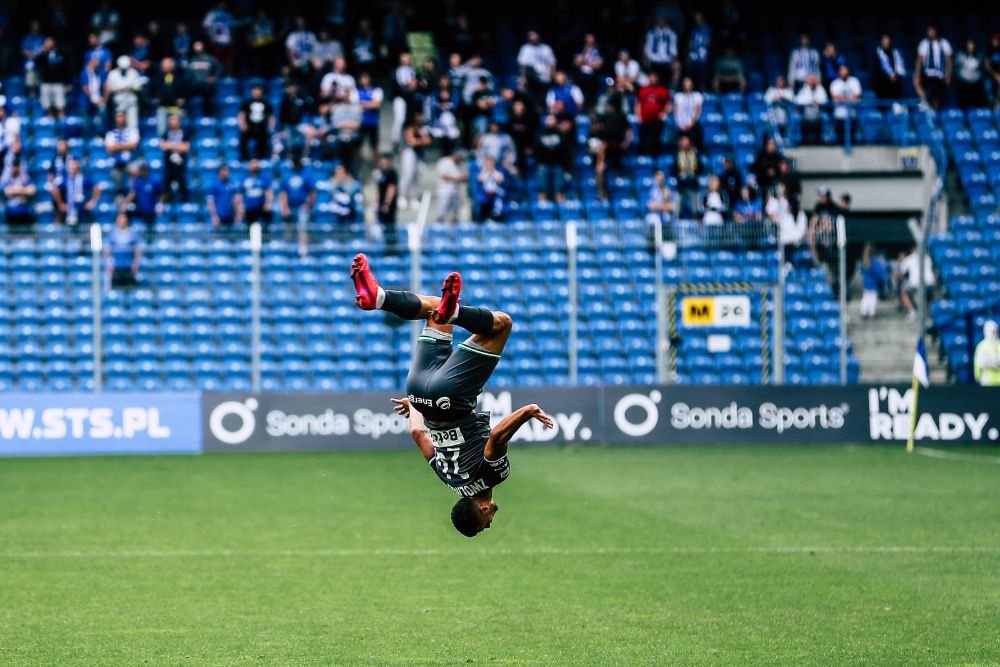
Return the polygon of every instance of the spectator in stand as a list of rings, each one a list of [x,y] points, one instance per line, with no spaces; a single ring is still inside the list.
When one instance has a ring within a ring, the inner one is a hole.
[[[230,169],[224,165],[219,168],[216,182],[208,191],[206,195],[206,203],[213,228],[218,228],[224,225],[227,229],[232,227],[236,218],[236,197],[239,189],[230,179]]]
[[[462,157],[456,146],[451,152],[443,155],[439,160],[436,166],[438,206],[438,222],[446,222],[457,223],[463,207],[462,195],[464,184],[469,180],[462,166]]]
[[[743,61],[732,48],[726,48],[723,57],[718,59],[716,63],[713,86],[717,94],[736,93],[745,93],[747,83],[744,71]]]
[[[134,127],[128,126],[125,113],[120,111],[115,114],[115,127],[105,135],[105,149],[114,162],[111,171],[111,178],[114,185],[114,193],[118,196],[126,195],[125,175],[139,145],[139,131]]]
[[[187,69],[192,50],[192,39],[185,22],[179,22],[175,25],[174,34],[171,41],[171,46],[170,53],[182,70]]]
[[[494,121],[489,124],[488,131],[480,136],[477,143],[476,158],[481,166],[486,157],[491,157],[498,166],[505,168],[516,163],[516,148],[511,137],[503,131],[498,123]]]
[[[965,43],[965,48],[955,56],[956,74],[958,81],[958,105],[964,112],[971,108],[978,108],[987,106],[987,100],[984,85],[984,57],[977,49],[974,40],[968,38]]]
[[[309,144],[313,138],[312,134],[301,129],[307,126],[305,122],[307,104],[300,92],[298,84],[293,80],[286,80],[285,87],[280,103],[278,117],[278,133],[283,149],[281,153],[287,157],[294,155],[301,155],[308,152]]]
[[[782,247],[784,258],[787,262],[792,256],[792,251],[800,246],[806,234],[806,227],[807,223],[803,214],[797,216],[792,213],[790,204],[786,196],[784,185],[779,182],[775,187],[773,194],[767,199],[765,210],[768,220],[779,229],[779,240]]]
[[[294,78],[301,84],[305,84],[309,80],[311,60],[317,44],[315,33],[307,28],[306,18],[300,15],[294,19],[294,30],[290,31],[285,41],[286,56]]]
[[[669,25],[666,16],[661,13],[655,18],[655,24],[646,34],[644,48],[644,53],[648,72],[656,72],[664,83],[669,82],[670,89],[676,87],[680,73],[680,61],[678,57],[678,40],[677,35]]]
[[[535,115],[529,111],[528,107],[522,99],[517,99],[512,102],[511,112],[505,127],[505,131],[511,138],[516,150],[516,166],[521,173],[527,173],[527,157],[533,153],[534,143],[538,130],[538,123]]]
[[[418,205],[418,195],[421,177],[425,162],[426,152],[432,141],[430,133],[424,122],[423,112],[417,111],[404,130],[404,147],[401,157],[400,207],[405,211],[408,207],[416,209]]]
[[[150,84],[151,102],[156,108],[156,120],[158,136],[163,136],[167,129],[169,116],[182,114],[186,103],[187,95],[184,78],[181,74],[177,72],[174,60],[168,57],[162,59],[159,71],[151,79]]]
[[[857,125],[855,108],[861,99],[862,91],[860,83],[857,78],[851,75],[847,65],[840,65],[837,78],[830,83],[830,96],[835,104],[834,113],[833,112],[839,142],[844,142],[847,137],[848,126],[852,127],[852,134]]]
[[[903,78],[906,74],[906,70],[902,55],[893,45],[891,39],[888,34],[883,34],[875,52],[875,66],[873,70],[873,88],[877,98],[881,100],[888,99],[903,99]]]
[[[116,224],[107,237],[104,256],[108,266],[109,278],[106,288],[124,288],[137,286],[142,254],[142,245],[139,234],[131,227],[128,215],[124,212],[119,212],[116,218]]]
[[[0,164],[6,164],[6,159],[8,154],[15,145],[20,145],[21,141],[21,121],[16,111],[8,115],[6,104],[6,98],[0,94]]]
[[[472,143],[478,142],[478,137],[487,130],[495,109],[498,104],[498,98],[492,88],[489,77],[482,77],[479,81],[479,87],[473,95],[469,113],[471,134],[470,138]]]
[[[356,95],[357,85],[353,76],[347,72],[347,62],[342,56],[333,60],[333,69],[323,76],[320,86],[320,99],[328,100],[334,103],[348,102]]]
[[[582,91],[576,84],[569,80],[564,71],[557,71],[554,78],[553,84],[546,95],[546,107],[550,113],[554,112],[557,101],[561,102],[565,112],[574,117],[584,109],[584,97]]]
[[[130,208],[134,216],[144,223],[147,239],[152,238],[158,217],[162,210],[165,194],[162,183],[152,175],[148,163],[142,162],[139,166],[136,174],[133,178],[130,189],[125,201],[125,207]]]
[[[360,131],[363,112],[358,100],[357,90],[353,90],[349,100],[340,102],[334,105],[331,114],[331,124],[336,142],[336,159],[344,164],[347,170],[351,172],[355,169],[360,139]]]
[[[104,92],[104,82],[100,68],[100,60],[92,57],[87,63],[81,74],[81,88],[86,101],[86,121],[89,129],[94,123],[99,127],[105,122],[107,110]]]
[[[794,215],[798,215],[800,208],[802,187],[800,175],[792,168],[791,163],[787,158],[782,158],[779,163],[778,171],[778,175],[775,183],[780,183],[784,185],[786,196],[789,202],[790,208]]]
[[[330,35],[329,31],[325,29],[321,29],[318,34],[317,41],[311,57],[311,63],[314,71],[321,72],[326,71],[331,65],[336,69],[335,62],[339,59],[343,59],[344,55],[343,46],[341,42]]]
[[[351,52],[355,66],[364,69],[372,69],[376,63],[376,49],[374,35],[370,20],[363,18],[360,21],[354,34],[351,48]]]
[[[304,170],[304,166],[301,159],[293,159],[292,168],[282,181],[280,186],[279,199],[281,211],[284,222],[288,224],[294,221],[297,230],[300,258],[308,255],[308,227],[311,215],[317,196],[317,192],[313,178]]]
[[[680,201],[679,214],[681,218],[693,218],[697,207],[699,184],[699,177],[703,170],[700,157],[688,136],[683,135],[678,138],[678,149],[673,167],[673,176],[676,180]]]
[[[15,160],[11,164],[1,183],[6,200],[5,211],[5,220],[10,233],[31,233],[36,220],[36,216],[33,202],[37,189],[20,160]]]
[[[885,264],[881,257],[875,255],[872,243],[865,243],[863,251],[860,268],[861,279],[863,291],[860,303],[860,316],[862,320],[875,318],[877,314],[878,297],[886,278]]]
[[[382,88],[372,85],[370,74],[363,72],[359,75],[357,92],[358,98],[362,111],[360,134],[360,144],[359,148],[367,142],[371,147],[373,157],[378,154],[379,146],[380,111],[384,98],[384,94]]]
[[[190,143],[187,132],[184,128],[179,114],[171,114],[168,118],[166,130],[161,137],[160,147],[163,152],[163,184],[166,197],[172,200],[177,198],[181,201],[188,201],[187,166],[190,149]]]
[[[244,161],[249,160],[251,156],[250,145],[251,139],[254,143],[253,158],[266,159],[271,155],[272,149],[270,138],[275,126],[275,120],[270,103],[264,97],[262,84],[256,81],[251,88],[251,96],[243,102],[238,117],[240,133],[239,143],[240,159]]]
[[[139,110],[139,93],[143,90],[144,80],[138,71],[132,65],[131,59],[127,56],[121,56],[116,61],[117,67],[110,72],[105,82],[105,98],[111,101],[112,109],[115,114],[121,113],[125,114],[128,127],[138,130]]]
[[[229,12],[226,1],[217,2],[215,7],[207,12],[202,22],[202,26],[210,42],[212,54],[228,69],[232,68],[234,55],[233,42],[234,16]]]
[[[376,221],[381,225],[387,251],[391,254],[399,254],[400,250],[396,226],[397,205],[399,190],[397,173],[393,165],[391,154],[383,153],[379,156],[378,167],[374,172],[377,193],[376,212]]]
[[[920,277],[920,254],[917,247],[913,246],[910,251],[900,262],[897,268],[895,276],[900,288],[900,300],[907,313],[907,322],[916,322],[918,315],[917,309],[918,293],[922,288],[932,291],[936,284],[936,279],[931,258],[929,254],[924,255],[923,280],[922,284]]]
[[[824,49],[821,60],[821,78],[823,86],[830,92],[830,85],[838,78],[840,67],[847,65],[846,57],[839,53],[836,46],[833,42],[828,42]]]
[[[800,110],[801,116],[802,144],[817,144],[821,142],[822,136],[822,124],[821,107],[829,102],[826,91],[820,84],[819,76],[811,75],[796,96],[795,101]]]
[[[639,62],[631,58],[629,51],[627,49],[623,49],[618,52],[618,57],[614,64],[614,79],[624,83],[627,90],[631,92],[639,86],[646,85],[647,77],[643,72]]]
[[[730,155],[723,158],[723,169],[718,175],[721,189],[726,195],[729,202],[736,202],[743,184],[743,176],[741,171],[737,168],[733,159]]]
[[[61,49],[53,38],[47,37],[35,58],[35,67],[37,71],[40,83],[40,101],[41,107],[48,115],[61,120],[65,113],[67,84],[69,77],[69,69],[67,60]]]
[[[102,190],[100,182],[95,182],[82,171],[80,161],[70,156],[67,161],[67,170],[65,175],[51,191],[53,196],[53,205],[56,223],[71,226],[89,223],[92,217],[92,213],[99,201]]]
[[[337,163],[334,168],[334,172],[330,186],[331,200],[330,204],[333,215],[339,223],[348,223],[360,220],[364,206],[361,188],[356,179],[352,176],[343,163]]]
[[[323,161],[329,158],[329,143],[335,140],[333,127],[331,122],[330,103],[324,101],[319,103],[317,113],[310,116],[305,116],[303,121],[297,129],[303,138],[303,143],[292,142],[293,147],[301,146],[301,159],[307,159],[310,155],[317,154]],[[299,151],[292,150],[292,157],[299,155]]]
[[[415,86],[416,72],[412,66],[411,55],[407,52],[399,53],[399,62],[394,72],[393,101],[393,120],[391,132],[391,139],[394,147],[401,146],[403,129],[411,114],[412,108],[411,91]]]
[[[36,65],[36,58],[43,48],[46,38],[41,32],[41,25],[39,20],[33,18],[29,23],[29,31],[20,43],[20,49],[24,62],[25,84],[28,97],[34,97],[38,89],[40,82],[38,71]]]
[[[187,83],[190,97],[201,99],[203,115],[214,116],[215,108],[216,84],[222,72],[222,64],[213,56],[205,52],[204,45],[202,41],[195,41],[192,45],[192,55],[187,65],[186,72]]]
[[[258,8],[254,16],[249,22],[249,28],[247,32],[246,39],[249,50],[250,72],[252,76],[265,76],[273,73],[275,61],[275,51],[277,44],[277,34],[273,20],[263,8]]]
[[[989,97],[994,107],[1000,106],[1000,32],[992,34],[989,49],[987,52],[984,66],[988,74],[987,81]]]
[[[536,98],[541,99],[549,86],[556,66],[556,57],[550,46],[542,42],[538,33],[532,29],[527,36],[527,42],[520,48],[517,59],[522,74],[527,80],[528,88]]]
[[[235,196],[236,222],[246,222],[247,224],[260,223],[266,227],[271,223],[274,198],[272,182],[270,176],[262,171],[259,161],[254,159],[249,162],[247,176],[243,179]]]
[[[794,90],[805,84],[811,76],[821,76],[821,66],[820,55],[810,44],[810,39],[808,35],[802,34],[799,41],[799,47],[792,50],[789,56],[787,81]]]
[[[406,48],[406,37],[408,30],[407,10],[410,8],[398,0],[394,0],[385,16],[382,29],[382,43],[388,51],[391,60]]]
[[[647,84],[639,88],[636,98],[639,126],[639,145],[638,149],[640,154],[658,157],[663,153],[663,137],[665,126],[665,121],[673,108],[670,93],[661,83],[657,72],[650,72]]]
[[[487,156],[484,160],[477,178],[478,183],[475,221],[480,222],[487,220],[503,220],[504,201],[503,199],[505,191],[503,185],[505,178],[503,171],[498,168],[493,158]]]
[[[586,32],[582,48],[574,57],[574,64],[576,71],[576,78],[584,97],[586,107],[591,107],[594,103],[601,83],[600,79],[604,64],[603,58],[597,45],[595,34]]]
[[[666,176],[663,170],[658,170],[654,173],[653,182],[647,196],[646,205],[647,213],[646,220],[652,224],[659,224],[668,225],[673,222],[674,216],[677,211],[676,197],[667,184]],[[664,234],[664,238],[668,238],[668,234]]]
[[[775,82],[765,93],[764,100],[768,106],[768,119],[777,136],[783,139],[787,134],[790,108],[794,102],[794,92],[783,75],[777,75]]]
[[[572,157],[572,145],[558,127],[556,117],[549,113],[545,117],[543,127],[539,130],[533,146],[533,153],[538,171],[538,179],[541,184],[538,194],[539,201],[554,200],[558,202],[563,202],[566,171]]]
[[[835,246],[835,221],[840,212],[839,208],[832,198],[830,190],[827,186],[821,186],[818,190],[818,199],[808,223],[807,238],[813,261],[814,266],[821,267],[825,265],[829,267],[833,261],[833,250]]]
[[[622,96],[616,95],[609,100],[607,108],[596,116],[592,124],[591,131],[597,141],[597,147],[595,165],[595,174],[597,178],[600,198],[606,201],[608,197],[608,173],[611,169],[620,174],[622,172],[623,158],[633,140],[632,131],[622,104]]]
[[[92,32],[88,34],[88,48],[85,53],[83,59],[83,63],[88,63],[92,60],[96,59],[98,63],[97,69],[103,81],[112,68],[114,59],[111,50],[105,45],[101,43],[97,33]]]
[[[68,172],[69,168],[69,161],[71,157],[69,153],[68,142],[64,139],[58,139],[56,145],[56,153],[50,163],[46,179],[45,190],[54,197],[56,193],[54,191],[61,187]]]
[[[686,76],[690,77],[694,85],[694,89],[700,91],[707,90],[711,78],[710,61],[712,38],[711,28],[706,24],[702,11],[695,11],[693,15],[693,25],[688,36],[687,62],[685,70]]]
[[[677,130],[680,135],[685,135],[691,138],[693,144],[700,149],[703,145],[702,130],[700,123],[703,106],[703,95],[695,90],[693,80],[689,77],[685,77],[682,82],[682,90],[675,95],[673,101],[674,119]]]
[[[715,176],[709,176],[707,189],[700,195],[698,200],[702,223],[707,226],[722,226],[729,213],[729,199],[725,192],[721,190],[720,180]]]
[[[143,34],[137,34],[133,39],[133,45],[129,55],[132,67],[136,69],[141,75],[145,75],[149,69],[151,64],[150,57],[150,48],[148,40]]]
[[[758,152],[750,169],[755,176],[759,187],[765,192],[769,191],[778,179],[782,157],[779,151],[777,141],[773,138],[768,138],[763,146]]]
[[[977,383],[984,387],[1000,387],[1000,340],[998,340],[998,323],[993,320],[987,320],[983,325],[983,338],[976,346],[973,358],[974,368],[974,377]]]
[[[953,64],[952,57],[952,48],[948,40],[940,37],[935,26],[931,25],[927,27],[926,37],[918,44],[913,83],[919,98],[935,110],[939,109],[944,99],[947,88],[951,82]]]
[[[429,129],[433,138],[438,141],[442,156],[450,154],[460,145],[461,132],[454,108],[452,91],[446,87],[437,91],[436,95],[428,98],[427,102],[430,112],[430,118]],[[442,77],[443,81],[447,81],[447,77]]]
[[[117,42],[118,38],[118,31],[120,23],[120,16],[118,12],[112,8],[110,0],[101,0],[99,8],[92,14],[90,24],[92,28],[98,35],[101,44],[106,46]]]
[[[760,199],[752,194],[749,187],[744,186],[739,189],[738,197],[732,207],[733,221],[739,225],[746,225],[752,228],[758,227],[763,221],[763,211]]]

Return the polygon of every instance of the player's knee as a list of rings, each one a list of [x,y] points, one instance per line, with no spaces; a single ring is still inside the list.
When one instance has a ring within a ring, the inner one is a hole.
[[[504,312],[498,311],[494,313],[494,333],[499,333],[511,331],[513,323],[511,316]]]

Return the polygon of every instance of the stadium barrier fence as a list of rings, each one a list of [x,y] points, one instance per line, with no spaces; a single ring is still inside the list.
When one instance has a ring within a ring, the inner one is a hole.
[[[0,455],[17,456],[50,455],[197,453],[203,451],[275,450],[279,451],[405,449],[413,448],[406,420],[392,412],[386,393],[10,393],[0,395]],[[560,444],[582,445],[771,444],[904,444],[910,431],[912,394],[908,387],[875,385],[842,387],[676,386],[650,385],[631,387],[576,387],[490,390],[483,393],[478,406],[496,422],[524,403],[538,402],[552,416],[556,426],[552,431],[533,422],[523,427],[514,440],[516,446]],[[922,391],[916,428],[916,441],[996,445],[1000,439],[1000,390],[969,386],[935,387]]]

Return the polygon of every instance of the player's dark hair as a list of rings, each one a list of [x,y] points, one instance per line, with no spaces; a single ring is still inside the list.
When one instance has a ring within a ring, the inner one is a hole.
[[[452,523],[459,532],[467,537],[475,537],[481,530],[478,505],[473,499],[465,497],[458,500],[452,509],[451,514]]]

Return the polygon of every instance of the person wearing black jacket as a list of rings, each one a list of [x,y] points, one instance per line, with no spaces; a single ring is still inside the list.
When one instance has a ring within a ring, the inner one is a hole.
[[[526,173],[527,169],[526,159],[532,152],[534,139],[538,131],[538,123],[534,114],[526,105],[523,100],[515,99],[512,106],[510,115],[506,125],[506,131],[514,143],[517,154],[516,162],[519,172]]]
[[[69,78],[69,69],[65,55],[52,37],[47,37],[41,49],[34,59],[34,64],[40,80],[40,103],[43,110],[49,115],[59,119],[64,117],[66,102],[67,82]]]
[[[156,107],[157,135],[161,136],[166,132],[169,115],[182,113],[188,97],[187,84],[182,74],[178,72],[173,58],[166,57],[162,59],[159,71],[151,77],[150,85],[151,97],[151,104]]]
[[[297,82],[293,80],[287,80],[280,102],[278,116],[278,127],[287,156],[302,155],[305,141],[303,133],[299,131],[299,126],[303,123],[308,102],[301,93]]]
[[[538,197],[541,202],[553,199],[559,202],[563,201],[566,169],[570,156],[570,145],[558,126],[556,117],[552,114],[547,114],[544,119],[544,125],[537,134],[533,147],[533,154],[538,170],[538,178],[540,185]]]

